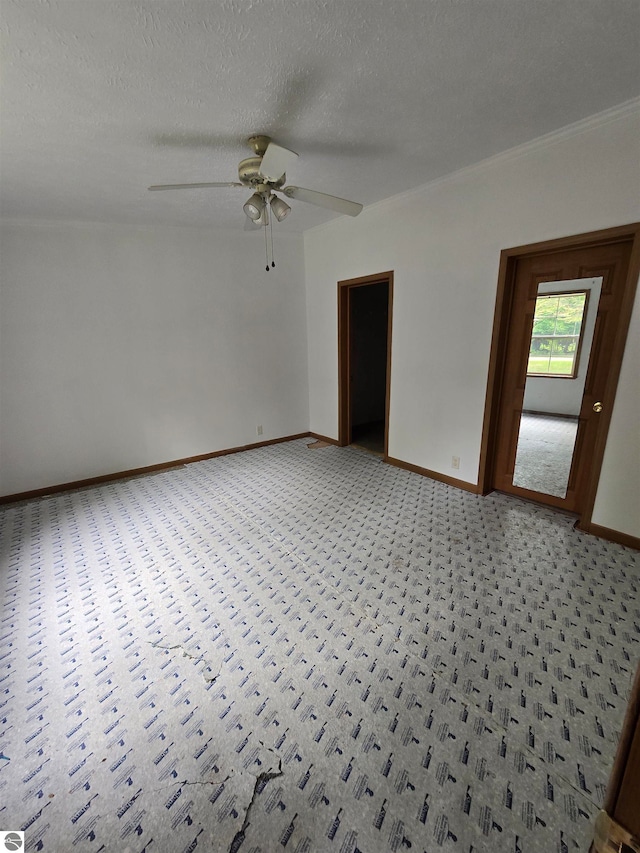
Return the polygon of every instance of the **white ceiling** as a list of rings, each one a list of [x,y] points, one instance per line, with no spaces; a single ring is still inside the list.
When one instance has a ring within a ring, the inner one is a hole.
[[[369,204],[421,184],[640,95],[640,0],[168,0],[1,0],[2,65],[0,150],[2,213],[6,216],[243,228],[246,190],[234,188],[148,193],[148,184],[236,180],[238,161],[251,154],[244,141],[251,133],[264,132],[301,154],[287,182]],[[292,214],[277,228],[299,232],[337,215],[294,200]]]

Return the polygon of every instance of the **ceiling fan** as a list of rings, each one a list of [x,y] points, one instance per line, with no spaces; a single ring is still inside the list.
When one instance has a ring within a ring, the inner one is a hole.
[[[241,161],[238,168],[239,182],[225,182],[155,185],[147,188],[152,191],[196,188],[235,187],[247,187],[253,190],[251,197],[245,202],[243,209],[247,216],[245,231],[269,225],[269,209],[278,221],[282,221],[289,213],[291,209],[283,199],[276,195],[276,191],[291,199],[295,199],[344,214],[357,217],[364,205],[313,190],[292,186],[284,186],[286,179],[286,169],[299,157],[296,153],[275,143],[267,135],[253,135],[246,142],[255,154]]]

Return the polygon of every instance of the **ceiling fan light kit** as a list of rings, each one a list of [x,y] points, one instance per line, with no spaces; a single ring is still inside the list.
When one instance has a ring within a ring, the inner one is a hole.
[[[269,225],[270,221],[269,215],[269,211],[267,205],[265,204],[262,209],[261,213],[258,219],[254,221],[257,226],[260,227],[264,226],[265,227]]]
[[[259,220],[265,208],[265,202],[262,196],[256,192],[250,197],[244,205],[243,208],[247,216],[255,222]]]
[[[283,221],[290,212],[291,210],[290,206],[280,198],[274,194],[271,198],[270,205],[272,212],[278,221]]]
[[[291,208],[285,201],[275,194],[276,190],[288,197],[351,216],[357,216],[363,208],[361,204],[312,190],[293,186],[284,186],[286,182],[286,169],[298,159],[298,154],[271,141],[270,137],[263,135],[253,135],[246,142],[254,152],[254,156],[243,159],[239,164],[238,171],[239,182],[194,183],[190,184],[158,185],[150,186],[149,190],[189,189],[194,188],[247,187],[253,190],[253,194],[242,207],[247,217],[257,226],[267,227],[269,223],[268,209],[270,208],[275,218],[280,222],[289,214]],[[272,257],[271,266],[275,266],[272,248]],[[267,271],[269,265],[267,256]]]

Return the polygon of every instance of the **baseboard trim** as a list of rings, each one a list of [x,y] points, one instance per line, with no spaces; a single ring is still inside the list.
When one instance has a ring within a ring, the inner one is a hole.
[[[339,446],[339,442],[335,439],[313,432],[309,432],[309,436],[321,441],[328,443],[335,446]]]
[[[395,458],[390,456],[384,456],[383,461],[393,466],[407,470],[460,489],[476,494],[480,494],[480,489],[479,485],[451,477]]]
[[[313,434],[307,432],[235,447],[171,461],[113,473],[33,490],[4,496],[0,496],[0,505],[35,499],[82,488],[86,488],[111,482],[163,471],[197,462],[267,446],[305,438]]]
[[[599,537],[628,547],[636,550],[640,550],[640,538],[603,526],[597,524],[589,523],[582,527],[579,521],[574,527],[579,531]]]
[[[306,432],[235,447],[171,461],[66,483],[0,497],[0,505],[7,504],[49,496],[74,490],[158,472],[222,456],[310,437],[340,447],[338,440],[313,432]],[[480,486],[472,483],[454,478],[386,455],[382,461],[391,465],[475,494],[481,494]],[[640,550],[640,538],[596,524],[590,523],[582,527],[578,521],[575,526],[577,530],[617,543],[636,550]]]

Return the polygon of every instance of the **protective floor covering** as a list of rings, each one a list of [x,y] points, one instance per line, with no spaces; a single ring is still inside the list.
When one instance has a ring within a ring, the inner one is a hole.
[[[360,450],[330,447],[311,452],[302,440],[185,466],[168,472],[6,507],[0,517],[3,605],[0,627],[0,829],[25,830],[28,851],[195,851],[376,853],[380,851],[545,853],[587,851],[610,769],[640,642],[637,553],[572,530],[572,518],[503,496],[478,497],[393,467]]]

